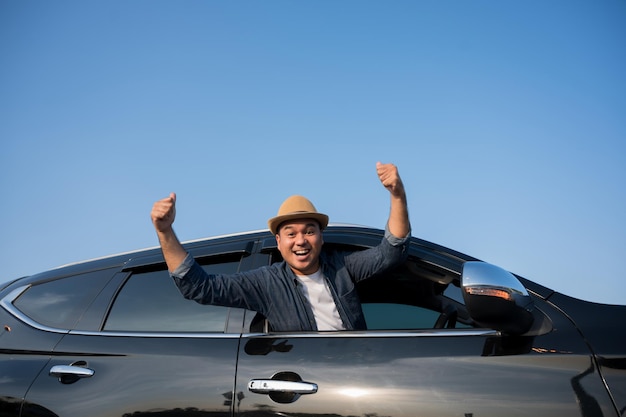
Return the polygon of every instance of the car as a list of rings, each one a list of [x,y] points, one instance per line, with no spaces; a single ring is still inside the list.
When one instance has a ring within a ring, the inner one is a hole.
[[[266,319],[254,311],[198,304],[183,298],[169,275],[159,247],[69,265],[6,283],[0,292],[0,416],[84,416],[95,417],[226,416],[510,416],[623,416],[626,409],[626,306],[598,304],[571,298],[496,266],[436,244],[412,236],[407,261],[390,271],[362,282],[357,286],[369,329],[360,331],[274,332]],[[274,237],[266,229],[187,242],[183,245],[208,272],[232,273],[281,261]],[[324,232],[325,248],[360,250],[377,245],[383,237],[384,230],[332,223]]]

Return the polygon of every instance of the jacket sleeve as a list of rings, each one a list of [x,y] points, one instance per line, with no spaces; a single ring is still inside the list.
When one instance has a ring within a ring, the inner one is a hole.
[[[408,256],[408,249],[410,237],[410,232],[405,238],[398,238],[392,235],[386,227],[384,236],[378,246],[362,251],[354,252],[347,256],[345,262],[346,267],[355,282],[359,281],[384,272],[404,262]]]
[[[208,274],[189,254],[181,266],[170,274],[182,295],[187,299],[195,301],[201,304],[205,304],[259,310],[259,287],[258,283],[263,281],[254,277],[259,274],[254,271],[247,273],[225,274]]]

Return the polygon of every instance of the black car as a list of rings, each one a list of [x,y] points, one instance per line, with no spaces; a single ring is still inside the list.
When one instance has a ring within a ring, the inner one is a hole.
[[[407,262],[391,272],[360,283],[358,289],[366,316],[368,331],[308,332],[273,333],[264,317],[252,311],[199,304],[183,299],[168,274],[160,249],[150,249],[67,266],[10,282],[0,291],[0,416],[124,417],[199,416],[367,416],[388,417],[441,416],[586,416],[624,416],[626,408],[626,306],[609,306],[574,299],[463,254],[413,237]],[[274,237],[266,230],[187,242],[185,246],[207,271],[232,272],[254,268],[281,260]],[[333,224],[324,233],[325,246],[358,250],[377,245],[384,235],[382,230]]]

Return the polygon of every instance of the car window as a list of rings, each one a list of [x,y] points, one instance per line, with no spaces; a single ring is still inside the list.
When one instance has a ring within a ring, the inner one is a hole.
[[[471,321],[465,309],[461,291],[459,287],[458,272],[426,262],[416,257],[410,257],[404,264],[379,276],[359,282],[357,288],[368,329],[373,330],[393,330],[432,329],[439,325],[448,328],[464,328],[471,327]],[[357,246],[326,242],[325,247],[343,251],[351,251],[365,249]],[[283,260],[277,249],[267,250],[270,264]],[[258,324],[255,316],[249,331],[261,331],[263,327]]]
[[[432,310],[419,307],[401,304],[385,303],[363,303],[362,306],[366,321],[369,330],[396,330],[419,329],[433,328],[440,314]]]
[[[230,308],[220,306],[202,305],[184,298],[180,293],[173,280],[165,270],[136,273],[130,276],[120,291],[115,300],[104,327],[104,331],[163,332],[224,332]],[[204,269],[209,273],[233,273],[237,271],[239,264],[239,260],[227,262],[203,265]]]
[[[102,270],[45,282],[32,286],[19,296],[13,303],[16,308],[33,320],[45,326],[62,329],[72,329],[81,315],[101,289],[111,278],[114,273],[110,270]]]
[[[398,330],[471,327],[469,318],[465,309],[461,293],[455,273],[443,270],[438,270],[436,266],[430,264],[426,266],[418,259],[410,258],[402,265],[381,275],[358,283],[357,287],[366,321],[369,330]]]

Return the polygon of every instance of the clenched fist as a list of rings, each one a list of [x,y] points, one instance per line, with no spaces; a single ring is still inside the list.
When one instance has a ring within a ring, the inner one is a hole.
[[[404,196],[405,192],[404,187],[397,168],[394,164],[383,164],[377,161],[376,167],[378,176],[381,182],[386,189],[395,197],[400,197]]]
[[[159,232],[164,232],[170,229],[175,219],[176,211],[175,205],[176,201],[176,194],[172,192],[169,196],[154,203],[151,213],[151,218],[155,228]]]

